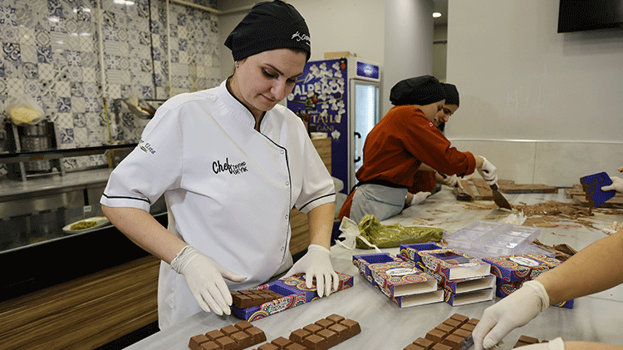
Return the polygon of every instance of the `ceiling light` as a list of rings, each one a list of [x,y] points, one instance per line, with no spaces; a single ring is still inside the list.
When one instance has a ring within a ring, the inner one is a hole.
[[[433,12],[432,16],[434,17],[432,18],[438,18],[442,16],[443,15],[439,12]]]

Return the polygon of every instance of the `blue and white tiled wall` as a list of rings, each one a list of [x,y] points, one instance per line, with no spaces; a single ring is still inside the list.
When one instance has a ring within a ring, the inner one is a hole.
[[[147,121],[136,117],[123,108],[117,118],[113,109],[113,101],[133,95],[141,99],[165,99],[178,93],[202,90],[220,84],[220,72],[218,50],[218,18],[214,13],[169,2],[168,24],[165,0],[102,0],[98,11],[97,0],[0,0],[0,111],[4,111],[14,96],[25,94],[32,96],[44,111],[47,119],[54,121],[60,141],[59,147],[63,149],[105,145],[111,142],[130,143],[137,142]],[[64,164],[65,169],[107,164],[105,156],[66,158]],[[102,69],[100,62],[98,31],[101,17],[104,59],[104,73],[107,91],[102,91]],[[216,0],[193,0],[200,5],[216,9]],[[169,68],[168,45],[170,45],[171,79],[169,83]],[[0,164],[0,176],[6,175],[6,166]]]

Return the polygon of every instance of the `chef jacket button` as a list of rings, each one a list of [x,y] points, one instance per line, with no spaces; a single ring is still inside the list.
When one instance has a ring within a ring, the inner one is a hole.
[[[285,219],[287,220],[289,215],[285,215]]]
[[[284,247],[280,247],[282,248],[279,250],[284,251]]]
[[[280,153],[283,154],[286,152],[283,150],[281,150]]]
[[[287,186],[289,186],[290,182],[289,184],[289,181],[286,181],[285,184]]]

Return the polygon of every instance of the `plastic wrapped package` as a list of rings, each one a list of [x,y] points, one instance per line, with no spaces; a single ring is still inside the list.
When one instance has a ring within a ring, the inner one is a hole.
[[[405,227],[399,224],[382,225],[375,216],[370,214],[363,217],[358,225],[348,218],[344,218],[340,227],[341,234],[339,238],[345,238],[344,242],[340,244],[350,249],[357,248],[362,249],[399,247],[402,244],[406,244],[432,242],[439,242],[443,237],[443,229],[432,227],[419,226]]]

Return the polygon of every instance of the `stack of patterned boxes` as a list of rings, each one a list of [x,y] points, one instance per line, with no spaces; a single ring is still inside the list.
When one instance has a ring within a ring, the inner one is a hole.
[[[503,298],[520,288],[525,281],[534,279],[542,273],[554,268],[562,263],[558,260],[541,254],[523,254],[521,255],[516,255],[486,258],[484,260],[492,265],[492,272],[497,278],[496,296]],[[559,307],[572,308],[574,301],[571,300],[555,305]]]
[[[418,244],[409,244],[400,246],[401,257],[407,261],[415,264],[431,275],[435,277],[440,289],[444,291],[444,300],[451,305],[456,306],[491,300],[494,296],[495,276],[490,273],[491,265],[484,261],[459,252],[453,249],[445,248],[433,243],[420,243]]]
[[[353,255],[353,264],[358,267],[360,273],[364,278],[388,297],[400,307],[407,307],[428,304],[443,301],[443,291],[437,287],[437,283],[434,277],[417,268],[413,262],[404,260],[388,253],[379,253],[377,254]]]

